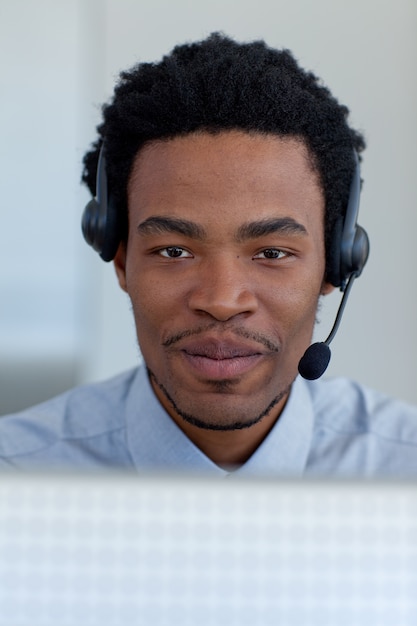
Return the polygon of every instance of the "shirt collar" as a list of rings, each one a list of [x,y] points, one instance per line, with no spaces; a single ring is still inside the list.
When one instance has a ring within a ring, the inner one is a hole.
[[[141,365],[138,369],[129,392],[126,405],[127,442],[134,464],[138,470],[149,471],[162,470],[160,471],[190,472],[221,477],[234,476],[299,476],[303,474],[310,448],[313,425],[313,412],[309,393],[304,381],[298,377],[294,382],[286,405],[277,422],[259,447],[246,463],[232,473],[221,468],[214,463],[192,443],[161,406],[152,389],[145,367]]]
[[[266,476],[297,477],[303,475],[310,450],[314,424],[313,409],[310,395],[307,385],[301,377],[297,377],[292,386],[288,400],[279,418],[265,439],[246,463],[237,470],[234,474],[244,476]]]

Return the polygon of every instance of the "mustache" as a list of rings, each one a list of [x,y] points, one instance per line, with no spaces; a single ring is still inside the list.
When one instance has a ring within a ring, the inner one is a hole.
[[[217,322],[213,322],[212,324],[184,330],[171,335],[161,343],[165,347],[169,347],[174,345],[183,339],[203,334],[209,331],[215,330],[221,335],[228,331],[235,336],[250,340],[260,344],[272,352],[280,352],[280,345],[265,335],[242,327],[237,327],[223,324],[220,326]]]

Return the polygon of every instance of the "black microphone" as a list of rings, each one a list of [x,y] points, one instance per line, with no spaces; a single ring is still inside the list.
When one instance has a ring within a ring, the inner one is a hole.
[[[331,351],[329,345],[333,339],[339,327],[350,290],[353,284],[354,280],[359,274],[355,272],[351,274],[347,284],[339,307],[334,325],[327,339],[323,342],[317,342],[308,347],[300,361],[298,366],[298,370],[301,376],[308,380],[315,380],[322,376],[326,370],[330,361],[331,355]]]

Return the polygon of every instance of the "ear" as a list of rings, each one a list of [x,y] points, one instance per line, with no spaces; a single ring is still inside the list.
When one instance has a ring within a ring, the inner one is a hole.
[[[113,262],[120,287],[127,293],[126,272],[126,245],[123,241],[122,243],[120,243]]]
[[[323,281],[321,288],[320,294],[323,296],[327,295],[334,291],[335,287],[330,283],[325,281]]]

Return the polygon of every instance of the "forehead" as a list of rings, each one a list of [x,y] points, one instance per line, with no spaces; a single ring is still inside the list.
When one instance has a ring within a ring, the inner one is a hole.
[[[314,168],[308,151],[302,140],[240,131],[228,131],[217,133],[199,132],[162,141],[155,141],[148,144],[140,151],[135,160],[128,186],[128,203],[131,217],[145,218],[160,212],[181,216],[185,213],[195,213],[200,219],[211,214],[246,219],[251,215],[256,218],[269,217],[271,213],[295,217],[293,213],[302,213],[304,220],[322,218],[324,201],[317,172]]]

